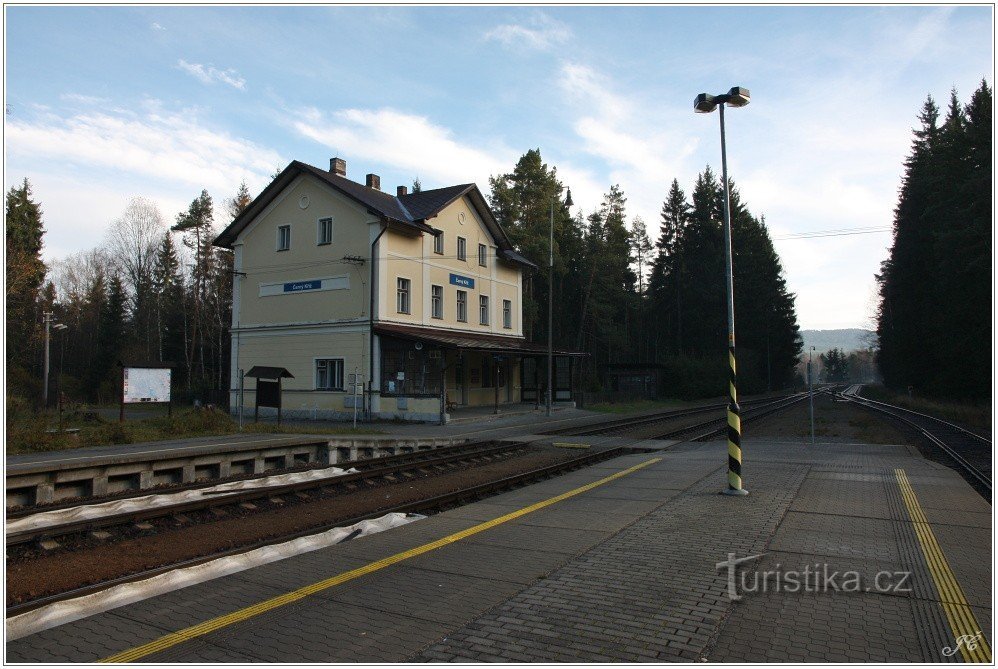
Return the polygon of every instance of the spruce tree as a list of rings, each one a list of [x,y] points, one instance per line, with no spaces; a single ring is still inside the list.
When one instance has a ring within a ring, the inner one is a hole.
[[[31,186],[26,178],[21,185],[12,187],[7,193],[5,217],[6,233],[6,317],[7,365],[24,371],[35,370],[38,366],[38,360],[41,316],[37,303],[47,269],[41,258],[44,230],[40,205],[32,199]]]

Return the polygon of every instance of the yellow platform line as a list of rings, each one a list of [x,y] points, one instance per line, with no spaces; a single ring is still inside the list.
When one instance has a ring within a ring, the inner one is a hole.
[[[598,480],[491,520],[479,524],[434,541],[295,590],[167,635],[148,643],[105,658],[100,662],[131,662],[182,643],[295,602],[317,593],[456,542],[560,502],[621,478],[657,462],[663,458],[652,458],[634,466]]]
[[[954,646],[959,645],[959,649],[965,662],[982,663],[992,663],[991,649],[973,612],[926,518],[908,478],[903,469],[896,469],[895,474],[904,501],[911,519],[925,559],[940,597],[940,602],[948,620],[954,639]],[[974,640],[972,644],[966,641]]]

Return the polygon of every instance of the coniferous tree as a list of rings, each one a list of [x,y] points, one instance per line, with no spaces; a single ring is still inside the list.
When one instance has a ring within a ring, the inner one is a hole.
[[[902,391],[910,387],[921,393],[948,397],[987,398],[990,394],[989,366],[979,364],[981,345],[991,338],[991,90],[985,81],[964,108],[953,91],[942,125],[931,95],[923,105],[910,154],[905,163],[905,172],[894,217],[894,237],[889,256],[877,276],[880,294],[877,329],[880,346],[876,359],[886,384]]]
[[[187,211],[178,215],[176,224],[170,230],[184,233],[183,244],[194,253],[191,272],[190,291],[187,302],[190,306],[187,312],[187,324],[185,362],[188,388],[190,389],[196,381],[200,389],[207,383],[205,337],[210,321],[207,304],[209,284],[214,270],[215,255],[210,244],[214,236],[212,199],[206,190],[202,190],[201,195],[193,200]]]
[[[35,370],[38,366],[39,338],[41,314],[37,304],[40,290],[45,278],[46,268],[41,258],[44,230],[40,205],[32,199],[31,186],[25,178],[21,185],[13,187],[7,192],[5,217],[6,237],[6,318],[7,362],[8,366],[22,371]]]

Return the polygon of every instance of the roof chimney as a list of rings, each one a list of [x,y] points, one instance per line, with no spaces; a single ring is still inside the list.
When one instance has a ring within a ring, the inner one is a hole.
[[[343,159],[336,157],[330,159],[330,172],[340,176],[346,177],[346,163]]]
[[[366,174],[366,186],[376,190],[380,190],[380,177],[375,174]]]
[[[402,185],[397,187],[397,197],[401,197],[407,195],[407,190],[408,192],[407,186]]]

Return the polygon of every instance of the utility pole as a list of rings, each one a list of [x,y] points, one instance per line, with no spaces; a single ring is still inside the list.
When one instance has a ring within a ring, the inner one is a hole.
[[[814,407],[814,401],[812,367],[812,352],[816,349],[813,345],[809,350],[808,367],[807,365],[809,392],[810,416],[811,446],[815,447]]]

